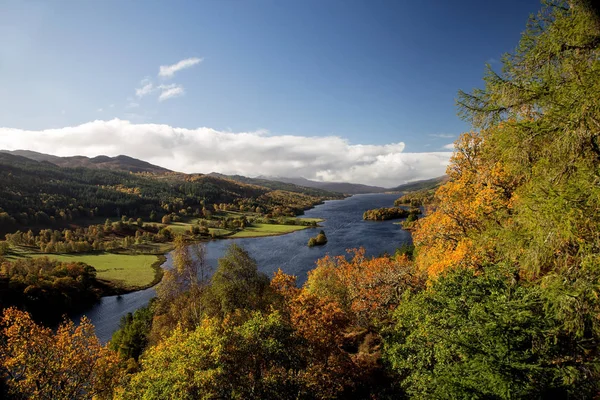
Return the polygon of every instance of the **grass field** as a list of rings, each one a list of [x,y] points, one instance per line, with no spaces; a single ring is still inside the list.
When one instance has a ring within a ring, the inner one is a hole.
[[[190,227],[196,225],[197,223],[197,219],[193,219],[186,222],[174,222],[166,226],[176,234],[180,234],[189,233],[190,231]]]
[[[271,236],[275,235],[279,235],[288,233],[309,228],[309,226],[293,225],[286,225],[264,224],[252,224],[254,225],[246,227],[243,231],[238,232],[231,236],[231,238],[252,237]]]
[[[307,218],[299,217],[296,219],[303,221],[319,223],[324,221],[324,219],[318,218]]]
[[[226,236],[231,234],[233,232],[231,231],[226,229],[218,228],[209,228],[209,233],[213,234],[218,237],[219,236]]]
[[[64,262],[83,262],[92,266],[97,270],[97,278],[104,280],[109,281],[114,285],[126,290],[134,290],[151,285],[157,279],[155,265],[161,261],[161,257],[154,255],[132,255],[105,253],[93,254],[53,254],[31,253],[23,256],[27,256],[37,258],[46,256],[52,259]]]
[[[254,237],[278,235],[288,233],[307,228],[306,226],[296,225],[262,224],[256,223],[235,234],[230,230],[217,228],[209,228],[210,233],[218,237],[233,237],[237,238],[244,237]],[[173,222],[165,226],[177,234],[184,234],[189,233],[192,226],[197,225],[201,218],[192,218],[186,221]],[[227,217],[253,216],[255,214],[230,211],[220,215]],[[323,219],[317,218],[297,218],[299,220],[318,223],[323,221]],[[296,218],[288,218],[291,220]]]

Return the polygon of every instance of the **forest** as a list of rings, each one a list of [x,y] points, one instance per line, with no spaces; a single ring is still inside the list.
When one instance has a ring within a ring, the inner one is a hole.
[[[58,399],[87,398],[112,399],[594,399],[600,390],[600,169],[600,11],[595,2],[582,0],[545,1],[539,13],[531,17],[514,52],[504,55],[501,71],[486,67],[484,88],[458,94],[458,112],[473,128],[459,137],[447,171],[448,178],[433,194],[415,195],[398,202],[424,207],[425,214],[413,223],[414,248],[403,246],[393,256],[367,257],[364,249],[349,249],[347,255],[321,258],[302,286],[281,270],[267,277],[244,249],[233,244],[210,275],[201,242],[189,246],[181,235],[174,238],[174,268],[165,271],[154,301],[124,319],[109,345],[101,345],[86,318],[79,325],[66,321],[55,331],[38,323],[26,312],[14,307],[4,308],[0,323],[0,362],[4,397]],[[166,183],[160,183],[136,204],[124,192],[122,198],[101,197],[103,206],[82,202],[88,209],[119,206],[150,210]],[[2,206],[14,218],[25,212],[15,200]],[[116,186],[126,176],[107,174]],[[257,198],[268,193],[249,187]],[[36,184],[54,194],[41,178]]]
[[[4,172],[0,176],[0,234],[11,233],[17,229],[67,227],[71,222],[99,218],[121,218],[124,214],[130,218],[144,218],[156,223],[164,214],[200,215],[203,208],[213,209],[214,205],[227,204],[229,210],[245,211],[259,209],[270,216],[295,216],[326,199],[344,198],[342,194],[295,186],[293,191],[289,191],[242,183],[226,178],[198,174],[190,175],[175,173],[154,174],[102,169],[60,167],[48,162],[39,162],[20,156],[0,152],[0,166]],[[282,185],[286,190],[291,185]]]
[[[374,209],[365,211],[363,215],[363,219],[366,220],[381,221],[393,219],[399,219],[408,217],[411,214],[419,214],[421,210],[415,209],[414,211],[410,211],[400,207],[384,207],[382,208]]]

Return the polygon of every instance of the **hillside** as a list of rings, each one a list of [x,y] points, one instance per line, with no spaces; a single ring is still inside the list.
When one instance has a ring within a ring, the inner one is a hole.
[[[133,172],[138,173],[145,172],[157,174],[163,174],[173,172],[163,167],[154,165],[144,161],[123,155],[111,157],[101,155],[93,158],[82,156],[60,157],[41,153],[27,150],[18,150],[12,151],[4,150],[0,150],[0,152],[24,157],[39,162],[48,162],[61,167],[67,167],[71,168],[82,167],[96,169],[102,169]]]
[[[423,190],[427,190],[436,188],[440,186],[448,180],[448,175],[443,176],[434,178],[426,180],[421,180],[397,186],[397,187],[389,189],[391,191],[406,192],[410,192]]]
[[[207,175],[224,179],[228,179],[243,183],[269,188],[273,190],[281,190],[306,194],[316,196],[343,198],[343,196],[339,194],[340,192],[323,189],[285,182],[267,179],[265,178],[251,178],[239,175],[225,175],[213,172]]]
[[[307,187],[325,190],[328,191],[346,194],[356,194],[377,193],[387,191],[387,189],[382,187],[342,182],[323,182],[315,181],[304,178],[272,177],[270,176],[259,176],[257,179],[281,182]]]
[[[40,161],[8,153],[0,153],[0,225],[3,233],[14,230],[16,226],[51,225],[60,221],[68,221],[82,217],[119,217],[124,214],[130,217],[147,217],[153,214],[159,216],[165,213],[184,210],[191,214],[208,205],[229,204],[237,209],[262,207],[265,211],[277,208],[279,213],[286,215],[296,215],[326,199],[339,198],[334,194],[328,195],[324,192],[319,195],[304,193],[300,187],[294,191],[278,190],[200,174],[191,175],[176,173],[155,175],[151,174],[134,174],[125,171],[84,167],[72,168],[60,167],[46,160]]]

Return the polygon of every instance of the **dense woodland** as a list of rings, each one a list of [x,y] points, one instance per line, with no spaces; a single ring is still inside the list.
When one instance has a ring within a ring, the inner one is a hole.
[[[246,211],[259,209],[269,216],[295,216],[326,199],[344,197],[339,194],[297,187],[294,192],[241,183],[207,175],[189,175],[174,173],[157,174],[86,168],[59,167],[49,162],[38,162],[27,158],[6,153],[0,153],[0,233],[14,232],[15,228],[64,226],[73,221],[98,217],[120,218],[125,215],[131,218],[143,218],[157,221],[163,214],[175,213],[183,215],[200,215],[203,208],[214,209],[214,205],[225,204],[232,210]]]
[[[96,272],[94,268],[82,263],[63,263],[46,258],[30,259],[23,259],[12,261],[5,260],[0,257],[0,297],[3,307],[15,306],[31,313],[36,320],[51,324],[57,322],[66,313],[83,310],[98,300],[103,292],[103,285],[96,280]]]
[[[450,179],[438,188],[428,212],[414,224],[414,250],[406,247],[393,256],[370,258],[360,249],[350,250],[348,256],[322,258],[301,288],[294,277],[280,272],[266,277],[243,249],[232,245],[211,276],[204,261],[202,245],[188,246],[177,237],[173,269],[166,271],[155,301],[126,319],[108,347],[100,346],[88,321],[77,327],[68,322],[55,332],[34,323],[26,312],[7,307],[1,321],[0,357],[7,395],[19,398],[211,399],[216,398],[273,399],[397,398],[442,399],[597,399],[600,388],[600,235],[600,101],[600,11],[591,0],[547,1],[538,15],[531,19],[516,50],[504,57],[502,71],[487,70],[484,88],[459,95],[459,112],[474,128],[459,138],[447,172]]]

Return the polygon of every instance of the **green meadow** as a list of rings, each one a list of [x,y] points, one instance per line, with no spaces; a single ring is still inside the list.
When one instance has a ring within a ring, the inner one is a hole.
[[[246,227],[243,231],[241,231],[229,236],[233,238],[250,237],[272,236],[275,235],[280,235],[296,231],[305,229],[310,228],[309,226],[295,225],[287,225],[265,224],[255,224]]]
[[[53,254],[31,253],[22,253],[21,257],[32,257],[34,258],[45,257],[63,262],[82,262],[92,266],[97,270],[97,278],[109,282],[114,286],[124,290],[136,290],[150,286],[158,281],[161,275],[160,266],[165,257],[161,256],[141,254],[137,255],[105,253],[91,254]]]

